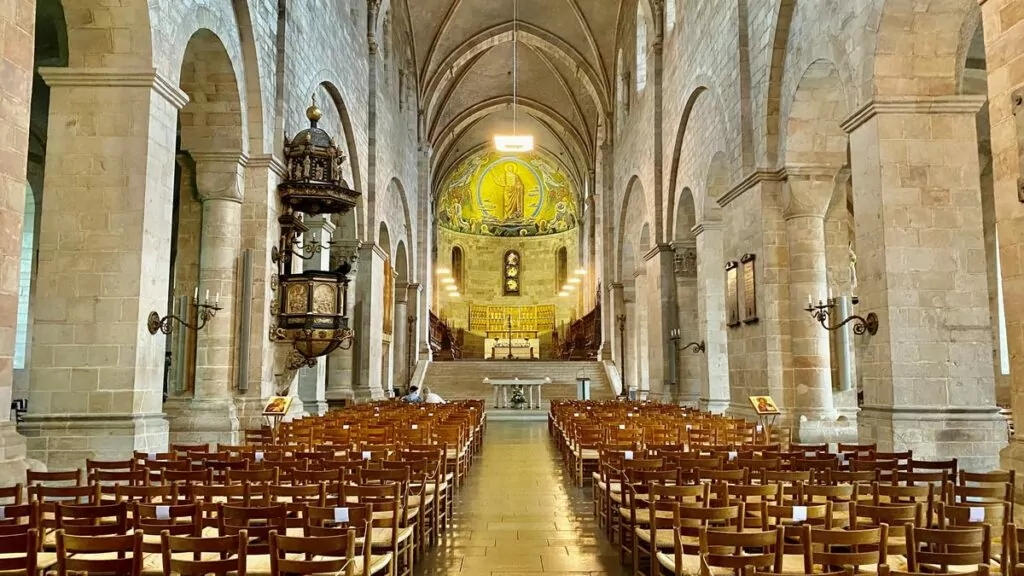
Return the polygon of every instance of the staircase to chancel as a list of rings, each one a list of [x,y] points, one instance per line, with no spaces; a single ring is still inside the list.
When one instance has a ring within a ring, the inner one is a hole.
[[[551,399],[575,399],[577,395],[577,378],[589,378],[591,383],[591,400],[609,400],[616,396],[600,361],[476,361],[462,360],[452,362],[430,362],[422,383],[447,400],[466,399],[484,399],[489,410],[494,408],[492,386],[483,382],[485,378],[492,379],[508,379],[519,378],[525,380],[551,378],[551,383],[542,387],[542,412],[546,413]]]

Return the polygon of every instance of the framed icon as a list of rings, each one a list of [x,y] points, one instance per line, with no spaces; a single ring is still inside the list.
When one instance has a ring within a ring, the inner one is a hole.
[[[749,399],[757,415],[776,415],[781,414],[779,410],[771,396],[750,396]]]
[[[281,416],[286,415],[292,402],[292,397],[275,396],[270,398],[264,408],[263,413],[264,416]]]

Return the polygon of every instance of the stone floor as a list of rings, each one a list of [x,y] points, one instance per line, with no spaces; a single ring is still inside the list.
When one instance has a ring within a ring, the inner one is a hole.
[[[625,574],[614,549],[598,531],[592,513],[590,488],[577,489],[568,479],[559,457],[548,435],[546,422],[489,422],[483,448],[460,495],[454,524],[442,542],[424,558],[416,572],[424,576],[437,576],[460,573],[476,576],[510,576],[539,573],[568,576]]]

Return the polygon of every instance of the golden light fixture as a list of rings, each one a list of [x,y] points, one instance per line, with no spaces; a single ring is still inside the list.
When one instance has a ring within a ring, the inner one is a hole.
[[[582,282],[583,281],[579,278],[577,277],[573,277],[568,280],[569,283],[574,284],[578,284]]]
[[[450,274],[450,270],[447,268],[441,267],[436,270],[437,275],[446,275]]]
[[[458,291],[458,287],[450,284],[445,286],[445,289],[449,292],[456,292]]]
[[[455,279],[450,277],[446,277],[441,280],[442,285],[443,284],[453,284],[455,283]]]
[[[576,269],[574,273],[579,276],[582,276],[587,274],[587,270],[586,269],[581,267],[581,268]]]
[[[517,106],[518,94],[517,90],[518,46],[518,0],[513,0],[513,47],[512,70],[513,90],[512,101],[513,123],[513,135],[494,135],[495,150],[506,153],[520,153],[532,151],[534,147],[534,139],[532,135],[519,135],[518,130],[518,119]]]
[[[568,292],[563,290],[564,291],[561,291],[557,294],[561,297],[568,297],[569,295],[569,293]]]
[[[452,292],[450,295],[450,297],[454,298],[458,298],[462,295],[458,292]]]

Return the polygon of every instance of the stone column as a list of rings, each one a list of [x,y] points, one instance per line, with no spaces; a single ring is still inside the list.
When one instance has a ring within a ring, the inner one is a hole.
[[[414,382],[421,378],[421,374],[425,371],[427,363],[419,359],[418,349],[420,350],[423,322],[429,323],[427,320],[419,315],[422,310],[421,305],[422,284],[418,283],[410,283],[407,287],[407,314],[406,323],[411,315],[414,319],[414,327],[411,334],[413,339],[407,343],[406,355],[411,348],[413,356],[410,377]],[[403,361],[408,362],[408,357]],[[408,330],[408,323],[405,328]]]
[[[60,68],[39,70],[51,88],[50,117],[40,239],[29,404],[30,413],[21,429],[28,438],[30,454],[55,468],[79,467],[84,458],[121,459],[134,450],[161,450],[167,445],[167,423],[161,411],[166,337],[150,335],[145,322],[151,311],[166,314],[170,267],[171,223],[177,111],[188,101],[185,94],[153,71]]]
[[[328,409],[325,394],[328,363],[326,359],[322,359],[313,366],[300,369],[298,377],[298,391],[306,413],[321,415]],[[335,230],[335,226],[328,216],[306,218],[306,224],[309,229],[304,236],[304,244],[314,240],[320,242],[323,247],[319,253],[313,254],[311,259],[303,261],[304,270],[331,270],[331,248],[329,248]]]
[[[392,359],[392,370],[393,378],[390,386],[404,390],[408,384],[409,375],[408,362],[409,325],[408,320],[409,300],[408,284],[396,284],[394,296],[394,328],[392,348],[393,352]]]
[[[809,295],[815,304],[828,300],[828,291],[824,217],[835,186],[835,179],[840,170],[840,166],[818,165],[790,165],[786,167],[788,192],[784,194],[784,213],[789,251],[789,286],[791,353],[793,375],[792,398],[790,415],[796,436],[802,442],[815,442],[834,441],[834,424],[837,417],[832,390],[829,339],[829,333],[805,311]]]
[[[623,383],[626,377],[623,368],[624,337],[619,328],[618,316],[625,314],[625,307],[624,286],[620,283],[611,283],[608,287],[606,301],[602,308],[602,314],[607,317],[607,323],[602,319],[602,328],[605,342],[602,346],[602,359],[611,360],[615,365],[620,376],[619,393],[624,393]]]
[[[430,324],[429,320],[435,279],[432,250],[434,227],[432,202],[426,200],[419,203],[416,228],[417,236],[416,246],[419,277],[420,297],[418,301],[418,316],[417,357],[419,361],[430,362],[432,355],[430,344]],[[419,181],[420,199],[431,199],[431,177],[430,168],[433,149],[427,144],[421,143],[417,160]]]
[[[356,313],[358,317],[356,338],[359,339],[358,354],[358,378],[354,387],[355,399],[359,401],[381,400],[385,397],[382,385],[383,354],[384,346],[383,338],[384,274],[384,264],[387,254],[375,243],[364,243],[359,250],[360,269],[356,286],[357,299]]]
[[[671,401],[671,395],[676,393],[678,389],[671,381],[672,357],[675,353],[674,345],[669,339],[671,330],[676,327],[677,316],[674,267],[674,252],[669,244],[657,244],[645,257],[647,268],[648,290],[647,297],[648,341],[647,354],[649,361],[651,400]]]
[[[269,154],[250,156],[246,169],[245,194],[242,208],[241,247],[253,250],[253,276],[251,316],[249,326],[249,365],[245,379],[247,389],[236,394],[235,401],[240,429],[258,429],[263,423],[262,409],[267,399],[276,393],[275,358],[279,356],[281,346],[269,340],[268,334],[275,320],[271,310],[278,267],[271,259],[271,248],[278,246],[280,234],[277,187],[286,173],[286,168],[277,157]]]
[[[615,297],[614,280],[617,276],[616,272],[614,243],[610,240],[616,238],[614,208],[614,163],[612,158],[613,148],[608,134],[610,118],[605,118],[604,128],[599,128],[604,134],[597,159],[595,175],[595,204],[600,218],[596,225],[598,230],[596,243],[598,252],[601,256],[599,261],[595,263],[594,273],[599,275],[602,282],[606,283],[609,295],[602,304],[602,329],[603,333],[600,354],[601,360],[611,360],[619,354],[617,342],[619,333],[615,317],[625,309],[621,307],[621,284],[619,284],[619,297]],[[619,277],[619,282],[625,280]]]
[[[862,441],[877,442],[881,450],[913,449],[916,459],[958,458],[963,469],[987,470],[998,467],[998,452],[1006,443],[1006,427],[995,406],[992,343],[985,262],[975,116],[984,100],[983,96],[876,98],[852,114],[842,125],[850,135],[858,256],[859,314],[877,313],[879,332],[871,338],[857,369],[863,376],[865,399],[859,422]],[[1008,291],[1009,302],[1017,302],[1017,292]],[[1003,267],[1011,276],[1017,265]],[[1013,233],[1002,237],[1013,242]]]
[[[355,397],[353,388],[356,376],[354,356],[362,337],[356,318],[356,292],[359,280],[358,256],[361,243],[355,239],[335,240],[331,252],[331,268],[336,268],[346,261],[352,263],[352,270],[349,274],[348,308],[345,313],[349,319],[349,325],[356,330],[355,338],[356,342],[348,349],[339,349],[331,353],[327,358],[326,401],[330,408],[340,408],[343,403],[353,401]]]
[[[1019,103],[1024,101],[1016,96],[1024,82],[1024,72],[1019,65],[1019,46],[1024,45],[1024,29],[1013,15],[1019,7],[1018,0],[980,0],[985,37],[993,168],[993,184],[1005,309],[1006,334],[1009,352],[1011,390],[1010,394],[1016,430],[1024,430],[1024,309],[1018,296],[1024,293],[1024,205],[1018,201],[1018,190],[1024,175],[1024,114]],[[1024,469],[1024,433],[1018,432],[1012,444],[1003,451],[1001,461],[1003,469]],[[1024,487],[1024,477],[1018,477],[1018,495]]]
[[[247,158],[240,158],[238,153],[194,153],[198,192],[203,208],[198,296],[200,303],[217,301],[222,310],[197,335],[195,394],[186,412],[172,423],[174,440],[178,442],[207,442],[234,443],[238,441],[240,428],[234,399],[237,334],[238,287],[244,170]]]
[[[9,408],[12,397],[14,343],[17,326],[18,282],[9,280],[18,277],[26,185],[26,171],[33,73],[34,0],[29,0],[18,5],[9,4],[7,9],[0,11],[0,30],[4,30],[5,43],[0,46],[0,66],[5,71],[4,88],[4,101],[0,108],[0,131],[7,135],[0,151],[0,190],[4,190],[4,201],[0,206],[0,217],[6,224],[4,232],[0,237],[0,258],[4,277],[8,279],[0,289],[0,305],[4,312],[0,317],[0,332],[3,344],[0,348],[0,460],[0,485],[9,486],[24,481],[26,467],[26,443],[11,421]]]
[[[675,256],[674,277],[676,284],[676,293],[678,305],[677,317],[680,334],[679,346],[701,341],[698,319],[698,292],[696,247],[691,244],[675,244],[674,248]],[[688,350],[684,352],[673,351],[676,355],[678,400],[682,405],[697,407],[701,396],[701,366],[704,362],[705,355]]]
[[[631,385],[651,395],[651,359],[649,355],[652,335],[648,299],[654,291],[650,286],[652,278],[648,274],[644,267],[638,266],[634,273],[633,289],[627,297],[631,305],[627,305],[627,316],[629,325],[627,329],[627,349],[632,348],[632,351],[627,351],[628,357],[627,365],[632,362]]]
[[[695,225],[693,232],[696,241],[698,322],[700,337],[705,341],[706,352],[702,366],[702,384],[700,398],[700,409],[722,414],[729,408],[730,396],[728,358],[728,340],[725,305],[725,274],[722,268],[723,259],[722,248],[722,228],[719,222],[708,221]]]

